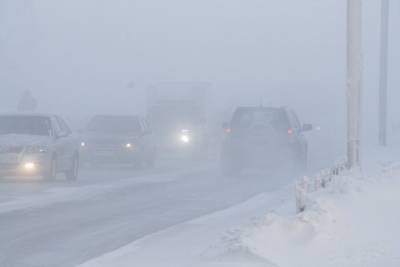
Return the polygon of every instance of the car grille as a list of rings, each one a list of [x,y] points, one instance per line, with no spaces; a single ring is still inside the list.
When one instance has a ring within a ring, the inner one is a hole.
[[[17,170],[19,166],[19,164],[17,163],[0,163],[0,173],[3,172],[5,172],[13,170]]]
[[[87,146],[88,151],[96,153],[111,153],[124,150],[124,147],[120,144],[94,144],[92,143]]]
[[[18,154],[22,152],[23,152],[24,148],[25,147],[19,146],[10,146],[8,147],[0,147],[0,154]]]
[[[94,147],[109,148],[116,148],[124,146],[122,142],[92,142],[90,143],[89,144],[89,145]]]

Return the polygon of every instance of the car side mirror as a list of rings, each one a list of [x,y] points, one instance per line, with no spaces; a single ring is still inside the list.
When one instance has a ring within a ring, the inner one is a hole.
[[[302,129],[303,132],[312,131],[313,129],[313,125],[311,124],[303,124]]]

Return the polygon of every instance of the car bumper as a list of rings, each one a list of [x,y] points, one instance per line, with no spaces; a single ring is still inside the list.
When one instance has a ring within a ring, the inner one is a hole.
[[[137,150],[133,151],[119,150],[109,150],[105,151],[99,150],[84,150],[86,151],[81,151],[81,156],[82,160],[87,162],[114,163],[128,163],[138,161],[143,157],[141,151]]]
[[[32,177],[41,176],[49,169],[48,164],[45,164],[45,162],[35,162],[31,161],[33,162],[23,162],[19,163],[9,164],[0,163],[0,177]]]
[[[291,164],[294,159],[295,151],[292,147],[287,146],[277,147],[263,147],[225,147],[223,150],[223,156],[228,158],[230,161],[243,167],[249,167],[264,168],[271,169],[269,168],[283,167]]]

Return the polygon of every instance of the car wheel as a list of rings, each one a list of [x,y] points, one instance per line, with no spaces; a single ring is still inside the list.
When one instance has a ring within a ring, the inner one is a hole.
[[[46,181],[52,181],[56,179],[57,171],[57,160],[55,156],[53,156],[50,161],[48,170],[47,170],[43,176]]]
[[[79,165],[79,158],[78,156],[74,156],[72,163],[72,165],[70,169],[65,173],[67,180],[72,181],[76,181],[78,177]]]

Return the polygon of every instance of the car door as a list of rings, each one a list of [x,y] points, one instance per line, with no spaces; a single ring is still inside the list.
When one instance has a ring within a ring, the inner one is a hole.
[[[63,118],[59,117],[57,117],[63,132],[66,133],[66,140],[67,146],[66,150],[67,156],[69,159],[71,161],[78,151],[79,150],[78,143],[76,138],[73,134],[70,128]]]
[[[57,159],[57,167],[59,171],[64,171],[69,169],[72,161],[72,154],[73,144],[71,141],[71,132],[69,128],[64,125],[63,120],[56,116],[54,118],[54,127],[56,135],[56,139],[55,143]]]
[[[148,158],[151,152],[151,136],[149,131],[147,125],[146,121],[144,119],[140,119],[140,123],[142,140],[143,152],[145,157]]]

